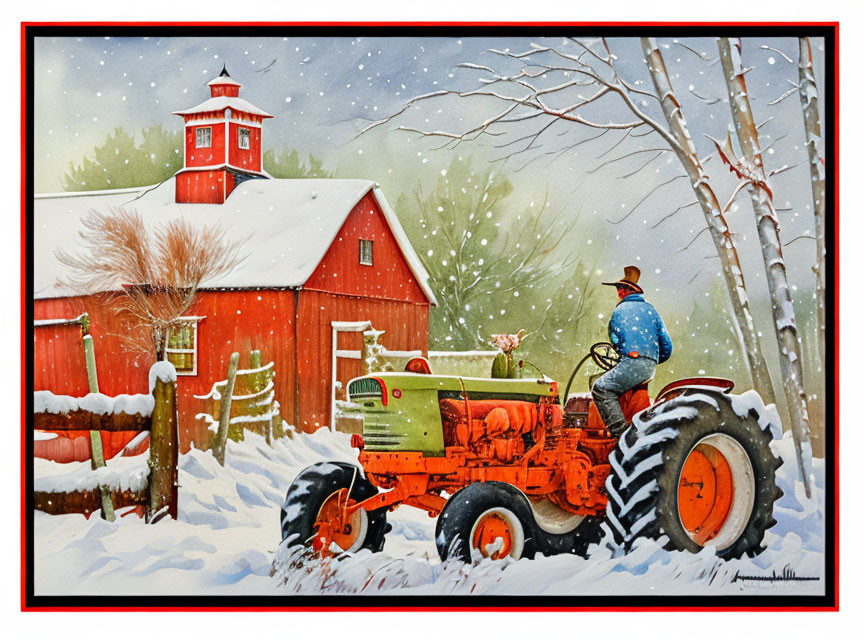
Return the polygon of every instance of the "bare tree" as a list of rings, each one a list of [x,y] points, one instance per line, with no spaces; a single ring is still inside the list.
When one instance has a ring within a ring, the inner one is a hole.
[[[244,259],[240,256],[241,242],[228,242],[220,225],[195,227],[183,219],[176,219],[157,226],[151,236],[138,212],[112,208],[110,215],[91,210],[82,220],[83,230],[78,233],[84,242],[84,251],[76,255],[61,249],[55,250],[55,256],[61,264],[69,268],[69,275],[59,283],[81,295],[104,294],[103,302],[119,317],[128,323],[123,336],[132,349],[157,355],[157,361],[164,358],[169,329],[192,305],[202,283],[228,273]]]
[[[810,496],[810,473],[811,461],[810,430],[803,376],[801,349],[780,237],[780,225],[775,211],[773,194],[767,179],[780,171],[766,172],[745,78],[746,71],[741,60],[741,40],[737,38],[718,38],[718,45],[724,77],[727,85],[730,105],[738,141],[743,157],[738,160],[731,147],[731,139],[728,135],[725,143],[714,141],[720,155],[740,181],[733,193],[733,200],[742,189],[748,190],[755,215],[772,304],[772,310],[778,346],[780,351],[780,366],[796,449],[800,474],[808,497]]]
[[[815,262],[818,333],[818,341],[820,361],[824,367],[825,359],[825,333],[826,329],[825,310],[825,282],[826,276],[825,221],[826,209],[825,172],[823,159],[820,155],[820,148],[822,141],[821,121],[819,116],[818,93],[814,71],[811,45],[809,37],[801,37],[799,41],[799,80],[798,91],[803,111],[814,207],[814,228],[816,243],[816,264]]]
[[[361,134],[386,124],[422,102],[452,96],[464,99],[480,98],[498,104],[500,108],[488,117],[456,132],[399,126],[400,130],[446,139],[445,145],[501,135],[509,128],[535,123],[533,131],[501,146],[521,145],[511,156],[535,149],[539,139],[557,123],[576,124],[604,131],[625,130],[625,138],[656,133],[666,146],[632,152],[603,163],[607,164],[641,153],[653,154],[640,168],[624,177],[632,176],[664,153],[671,151],[676,155],[685,172],[656,187],[632,209],[631,213],[658,189],[680,178],[688,178],[701,208],[721,262],[723,276],[755,388],[768,403],[774,402],[773,388],[754,324],[748,295],[734,240],[721,207],[698,157],[655,39],[642,38],[642,45],[657,93],[644,90],[623,78],[616,67],[616,58],[604,38],[589,44],[573,38],[566,40],[578,47],[579,53],[566,52],[564,48],[534,44],[525,52],[490,50],[490,52],[521,65],[519,72],[508,74],[488,66],[467,62],[459,66],[481,72],[480,88],[468,91],[440,90],[408,100],[397,112],[366,125]],[[612,96],[634,116],[624,121],[602,120],[585,114]],[[666,127],[645,110],[648,100],[658,103],[666,121]],[[647,128],[647,133],[633,134],[639,128]],[[553,152],[559,154],[575,145]]]

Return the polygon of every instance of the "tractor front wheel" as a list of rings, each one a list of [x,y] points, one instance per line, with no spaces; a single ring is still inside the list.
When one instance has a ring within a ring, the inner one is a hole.
[[[472,484],[462,489],[452,496],[443,509],[436,525],[436,546],[442,560],[457,559],[467,562],[472,559],[472,555],[493,559],[533,557],[536,552],[536,540],[530,503],[524,494],[510,484],[492,481]]]
[[[361,475],[361,470],[352,465],[339,462],[313,464],[299,474],[289,488],[280,513],[282,540],[288,540],[291,545],[306,545],[322,557],[345,552],[352,553],[364,548],[377,552],[383,548],[386,523],[386,509],[368,512],[361,508],[349,513],[350,507],[377,494],[377,489]]]

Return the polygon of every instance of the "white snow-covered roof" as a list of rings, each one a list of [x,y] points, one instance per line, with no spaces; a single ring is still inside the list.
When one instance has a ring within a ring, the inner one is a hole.
[[[220,85],[232,85],[242,87],[242,84],[229,76],[220,75],[211,80],[207,84],[207,86]]]
[[[256,107],[242,98],[229,96],[220,96],[216,97],[212,97],[198,105],[189,109],[171,112],[176,115],[189,115],[207,112],[217,112],[229,108],[235,111],[239,111],[267,118],[273,117],[272,115]]]
[[[175,202],[175,182],[172,178],[157,186],[109,191],[35,195],[34,204],[34,295],[36,299],[72,296],[73,292],[56,284],[63,271],[54,254],[58,247],[77,254],[84,248],[79,235],[81,219],[91,210],[107,212],[114,208],[137,211],[149,227],[180,217],[195,225],[220,224],[229,239],[243,241],[243,252],[249,254],[243,263],[226,276],[203,284],[203,288],[269,288],[302,287],[315,270],[354,207],[366,194],[372,191],[409,266],[428,299],[434,304],[436,300],[428,282],[429,277],[383,193],[373,181],[349,179],[258,179],[245,181],[236,187],[224,204],[179,204]]]

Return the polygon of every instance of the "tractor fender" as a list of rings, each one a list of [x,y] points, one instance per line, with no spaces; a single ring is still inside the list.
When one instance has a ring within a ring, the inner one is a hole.
[[[654,404],[667,400],[684,392],[684,390],[690,390],[703,391],[716,394],[729,394],[734,387],[734,382],[723,378],[700,377],[696,378],[689,378],[678,380],[666,385],[655,397]]]
[[[637,419],[648,411],[675,398],[685,396],[695,401],[702,401],[713,406],[719,410],[721,404],[730,405],[735,396],[730,393],[731,388],[726,388],[710,385],[691,384],[678,386],[673,389],[665,390],[660,394],[651,406],[641,411],[634,416],[632,424],[637,425],[641,422]]]

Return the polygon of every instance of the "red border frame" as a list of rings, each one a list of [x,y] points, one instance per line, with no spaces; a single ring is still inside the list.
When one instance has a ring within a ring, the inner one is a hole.
[[[840,418],[839,375],[839,297],[840,275],[839,249],[840,197],[839,180],[840,54],[838,21],[816,22],[662,22],[565,22],[546,21],[530,22],[439,22],[318,22],[112,22],[21,22],[21,29],[21,338],[21,362],[26,361],[27,343],[25,334],[27,298],[26,275],[26,187],[27,183],[26,60],[27,29],[31,27],[57,26],[62,27],[222,27],[230,26],[351,27],[509,27],[587,26],[606,27],[689,27],[750,27],[801,26],[834,27],[834,124],[833,128],[834,232],[834,350],[837,358],[834,369],[834,542],[834,605],[821,607],[728,606],[612,606],[608,607],[532,606],[507,607],[507,611],[525,612],[582,611],[636,612],[659,611],[701,612],[716,611],[756,612],[761,611],[839,611],[839,547],[840,531],[839,508],[839,428]],[[200,611],[204,612],[227,611],[318,611],[322,612],[351,611],[502,611],[495,607],[469,606],[461,607],[439,606],[424,607],[404,606],[357,607],[347,606],[158,607],[138,606],[98,607],[28,606],[26,600],[26,509],[24,492],[26,483],[26,459],[24,445],[26,436],[26,381],[22,375],[21,390],[21,607],[21,611],[97,612]]]

